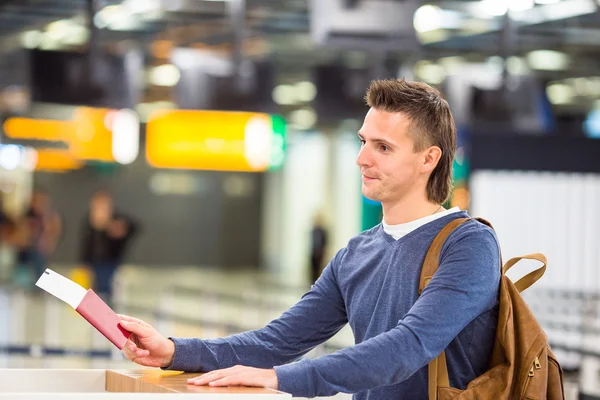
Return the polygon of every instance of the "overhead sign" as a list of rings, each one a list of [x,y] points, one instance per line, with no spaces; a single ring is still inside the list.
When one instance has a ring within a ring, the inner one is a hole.
[[[284,136],[285,124],[281,119],[263,113],[188,110],[161,110],[152,114],[148,120],[146,132],[146,154],[149,164],[157,168],[198,169],[203,170],[252,171],[264,171],[272,167],[280,166],[283,162],[285,138]]]
[[[67,150],[57,149],[41,149],[37,151],[37,160],[35,164],[35,171],[43,171],[60,172],[83,168],[83,162],[74,158]]]
[[[68,154],[72,160],[83,161],[118,162],[124,164],[128,164],[134,161],[138,154],[139,142],[139,119],[134,111],[126,109],[120,110],[86,107],[78,107],[74,110],[71,120],[55,120],[21,118],[8,118],[3,125],[3,130],[8,137],[15,139],[52,141],[66,143],[68,150],[65,154],[61,153],[60,157]],[[49,152],[53,157],[57,153]]]

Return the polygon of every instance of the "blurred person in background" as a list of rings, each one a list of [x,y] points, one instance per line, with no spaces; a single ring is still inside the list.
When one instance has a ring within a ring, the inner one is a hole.
[[[318,213],[314,218],[313,226],[311,230],[311,249],[310,253],[311,273],[311,283],[315,283],[321,274],[327,243],[327,232],[324,226],[322,216]]]
[[[16,259],[15,260],[16,238],[16,225],[12,218],[11,218],[4,212],[2,199],[0,196],[0,284],[8,282],[10,279]]]
[[[15,227],[15,223],[9,219],[4,219],[0,224],[0,284],[9,282],[12,275],[16,259],[15,256],[15,240],[14,242],[16,228]]]
[[[219,386],[256,386],[276,389],[301,397],[329,396],[339,392],[354,393],[357,400],[428,400],[428,364],[445,349],[451,386],[463,390],[468,383],[488,369],[498,321],[498,297],[500,277],[500,253],[494,230],[476,220],[469,220],[455,229],[445,242],[440,254],[439,268],[423,292],[418,293],[422,264],[433,240],[446,225],[458,218],[469,218],[468,214],[457,207],[449,210],[443,208],[452,188],[452,164],[456,147],[456,130],[449,106],[437,90],[423,83],[394,80],[373,81],[365,97],[370,108],[359,132],[362,147],[356,159],[362,176],[362,194],[382,204],[383,222],[354,237],[334,257],[308,293],[295,305],[264,328],[214,340],[194,338],[166,338],[145,322],[121,315],[121,324],[131,335],[123,350],[127,358],[141,365],[186,371],[207,373],[188,380],[189,384]],[[321,357],[293,362],[336,334],[348,322],[355,336],[355,345]]]
[[[15,278],[15,283],[20,286],[30,287],[41,275],[46,268],[49,258],[54,251],[62,234],[62,222],[58,213],[53,209],[49,196],[41,190],[37,189],[33,192],[30,205],[24,215],[17,220],[15,243],[19,249],[17,255],[17,266]]]
[[[104,296],[108,303],[112,302],[114,276],[124,257],[128,246],[138,230],[138,225],[130,217],[117,213],[114,209],[112,196],[106,191],[102,190],[93,194],[90,200],[88,212],[83,223],[80,250],[80,260],[82,265],[92,269],[94,276],[94,288],[97,293]]]

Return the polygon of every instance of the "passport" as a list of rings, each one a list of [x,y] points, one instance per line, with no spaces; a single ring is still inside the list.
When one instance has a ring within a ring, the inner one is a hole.
[[[123,329],[119,324],[120,319],[114,311],[91,289],[86,289],[69,279],[48,268],[43,273],[36,283],[37,286],[68,304],[73,308],[121,351],[129,337],[129,332]]]

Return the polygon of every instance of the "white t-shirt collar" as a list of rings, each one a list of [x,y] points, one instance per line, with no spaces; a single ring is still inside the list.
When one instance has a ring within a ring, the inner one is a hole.
[[[391,225],[386,224],[384,220],[382,223],[385,233],[391,236],[396,240],[397,240],[419,227],[435,220],[453,213],[461,211],[459,207],[453,207],[453,208],[421,218],[416,220],[401,224]]]

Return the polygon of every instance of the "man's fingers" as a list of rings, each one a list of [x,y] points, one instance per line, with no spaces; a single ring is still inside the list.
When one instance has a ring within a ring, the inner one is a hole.
[[[230,376],[236,373],[238,368],[237,366],[224,369],[216,370],[209,372],[197,377],[188,379],[188,383],[197,385],[201,386],[203,385],[207,385],[211,382],[222,378],[228,376]]]
[[[121,320],[125,321],[139,324],[143,326],[150,327],[150,325],[142,320],[140,320],[140,319],[128,316],[127,315],[117,314],[117,315]]]
[[[228,368],[209,372],[197,377],[188,379],[187,383],[199,386],[209,385],[212,386],[237,386],[242,385],[255,386],[256,384],[248,375],[248,370],[244,375],[245,367],[235,366]]]
[[[118,322],[127,332],[134,333],[139,339],[151,336],[154,333],[154,329],[148,325],[146,326],[139,323],[125,320],[122,320]]]
[[[150,352],[147,350],[138,349],[136,352],[136,357],[137,359],[142,358],[148,357],[150,356]]]
[[[209,383],[209,385],[215,387],[234,386],[238,386],[243,385],[242,381],[238,378],[234,376],[227,376],[216,380],[215,380]]]
[[[123,351],[127,359],[131,360],[129,361],[134,361],[138,358],[146,357],[150,355],[150,351],[143,349],[141,349],[134,343],[130,340],[128,340],[125,345],[123,349]]]
[[[216,370],[194,378],[188,379],[187,383],[200,386],[207,385],[216,387],[229,386],[269,387],[276,389],[278,385],[275,372],[274,370],[252,368],[250,367],[235,366],[227,369],[220,370]]]
[[[135,359],[136,355],[135,356],[135,351],[137,348],[134,343],[129,340],[128,340],[123,348],[123,352],[125,356],[128,360],[132,361]],[[133,346],[130,345],[134,344],[133,345]]]
[[[117,314],[117,315],[120,319],[132,322],[137,322],[142,321],[138,319],[130,316],[121,314]]]
[[[209,372],[197,377],[188,379],[187,383],[200,386],[209,384],[211,382],[216,379],[218,379],[224,376],[225,376],[223,372],[225,370],[215,370],[217,371],[213,371]]]

